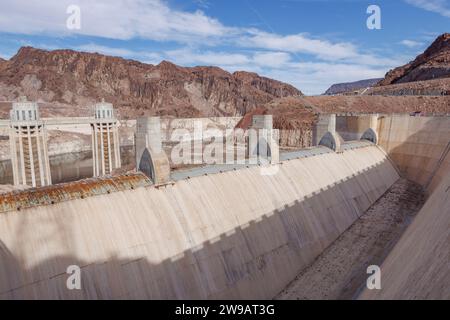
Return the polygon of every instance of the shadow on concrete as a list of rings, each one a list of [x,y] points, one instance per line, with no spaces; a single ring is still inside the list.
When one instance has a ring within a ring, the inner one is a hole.
[[[450,149],[450,117],[411,117],[412,121],[426,121],[422,129],[406,138],[400,145],[392,147],[391,136],[396,137],[396,133],[392,133],[392,128],[393,122],[392,117],[387,117],[383,118],[383,125],[387,127],[390,133],[387,137],[383,137],[381,145],[396,166],[403,177],[420,184],[427,190],[448,154]],[[437,127],[442,129],[443,125],[447,126],[447,134],[436,135],[436,131]]]
[[[304,267],[308,265],[378,199],[390,186],[382,186],[366,194],[362,193],[348,200],[351,190],[362,190],[367,183],[366,174],[380,170],[391,163],[384,161],[367,169],[275,211],[262,215],[260,219],[234,229],[159,263],[152,263],[149,253],[156,248],[154,243],[144,243],[132,248],[122,248],[102,261],[81,259],[74,255],[53,255],[57,247],[60,252],[76,252],[77,246],[70,220],[52,219],[47,214],[44,223],[48,225],[38,240],[34,237],[27,238],[27,234],[33,227],[26,216],[37,213],[27,210],[12,214],[20,215],[21,221],[9,248],[1,242],[0,299],[268,299],[272,298],[288,285]],[[67,290],[66,283],[69,276],[65,270],[71,265],[78,265],[81,269],[82,290]],[[49,257],[43,261],[34,253],[46,250]],[[96,243],[95,230],[92,230],[92,248],[102,247],[100,243]],[[112,238],[117,229],[110,228]],[[118,258],[124,256],[134,256],[130,259]],[[164,250],[164,244],[160,244],[159,250]]]

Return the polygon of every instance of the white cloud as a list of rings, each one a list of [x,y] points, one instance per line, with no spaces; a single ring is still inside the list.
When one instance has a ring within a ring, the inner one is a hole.
[[[172,41],[207,46],[211,46],[224,44],[241,46],[245,48],[270,50],[313,55],[317,58],[331,61],[344,60],[352,60],[361,63],[378,64],[382,63],[374,56],[362,53],[354,44],[346,42],[333,42],[323,39],[313,38],[305,34],[283,35],[269,33],[256,29],[248,29],[225,26],[218,20],[205,15],[202,11],[188,12],[171,9],[166,3],[159,0],[115,0],[113,6],[108,0],[62,0],[58,1],[48,0],[35,1],[21,0],[3,0],[2,6],[9,9],[0,11],[0,31],[6,32],[30,34],[44,34],[57,36],[75,34],[126,40],[134,38],[140,38],[158,41]],[[81,30],[67,30],[66,25],[66,8],[73,2],[81,7]]]
[[[259,31],[260,30],[251,30],[248,36],[245,36],[239,39],[241,46],[277,50],[281,50],[294,53],[303,53],[315,55],[320,58],[328,60],[336,60],[358,56],[358,53],[354,45],[347,43],[332,43],[326,40],[312,39],[303,34],[289,35],[281,35]]]
[[[166,54],[169,59],[175,61],[179,64],[190,65],[196,64],[199,65],[228,66],[235,65],[244,65],[250,62],[249,58],[243,54],[236,54],[224,52],[203,51],[197,51],[187,48],[182,49],[167,51]]]
[[[262,67],[282,67],[284,66],[291,61],[291,56],[289,53],[283,52],[258,52],[254,54],[253,59],[254,63]]]
[[[333,83],[382,76],[389,68],[402,64],[401,61],[378,56],[372,52],[368,52],[349,42],[332,41],[303,33],[283,35],[266,32],[258,29],[239,28],[225,25],[201,11],[188,12],[170,8],[166,1],[158,0],[116,0],[113,5],[107,0],[62,0],[58,1],[48,0],[33,1],[23,0],[1,0],[4,10],[0,11],[0,32],[61,37],[76,35],[127,40],[136,38],[157,41],[178,43],[178,48],[161,53],[134,51],[129,48],[107,47],[92,42],[72,48],[79,50],[136,59],[148,63],[156,64],[165,59],[184,65],[216,65],[229,71],[244,70],[257,72],[263,75],[291,83],[306,93],[320,93]],[[72,4],[80,5],[81,11],[81,30],[70,30],[66,29],[67,7]],[[313,62],[305,62],[306,58]]]
[[[410,48],[412,48],[419,47],[423,45],[423,43],[416,41],[406,39],[406,40],[401,41],[400,44],[401,44]]]
[[[202,11],[186,12],[170,9],[165,2],[158,0],[116,0],[113,4],[106,0],[61,0],[57,1],[51,0],[30,1],[24,0],[2,0],[2,8],[8,8],[0,11],[0,31],[7,32],[29,34],[67,35],[74,33],[84,35],[126,40],[136,37],[155,40],[193,41],[197,39],[224,35],[233,33],[232,28],[225,27],[217,20],[207,16]],[[66,21],[69,16],[66,12],[67,7],[73,4],[79,5],[81,12],[81,30],[67,30]]]
[[[408,3],[417,7],[427,10],[427,11],[434,12],[446,17],[450,17],[450,6],[447,0],[404,0]]]
[[[320,94],[326,91],[333,83],[348,82],[372,78],[383,77],[387,70],[383,68],[370,67],[363,65],[335,63],[324,62],[322,63],[306,62],[304,63],[294,63],[290,64],[289,69],[276,69],[270,70],[266,75],[292,84],[307,94]]]
[[[247,35],[243,36],[238,39],[238,45],[245,47],[250,47],[269,50],[279,50],[289,52],[295,54],[308,54],[314,56],[315,58],[327,61],[342,61],[354,63],[380,66],[381,65],[386,66],[396,62],[391,59],[378,57],[372,54],[362,52],[353,44],[345,42],[333,42],[321,39],[314,39],[304,34],[290,35],[280,35],[272,33],[268,33],[253,29],[248,32]]]
[[[164,59],[162,55],[158,53],[149,52],[144,54],[143,58],[138,59],[143,63],[156,65],[159,64]]]
[[[194,4],[195,4],[199,7],[205,9],[209,8],[211,4],[210,3],[208,0],[193,0]]]
[[[167,51],[165,52],[167,59],[174,61],[179,64],[186,65],[197,65],[220,66],[229,71],[246,70],[245,68],[262,70],[260,68],[279,68],[286,67],[291,60],[291,54],[284,52],[258,51],[254,52],[238,53],[222,52],[194,50],[191,48],[182,48],[182,49]]]
[[[158,53],[154,52],[135,51],[123,48],[120,48],[104,46],[92,43],[81,45],[71,48],[80,51],[95,53],[126,58],[136,59],[142,62],[147,64],[151,64],[155,65],[160,63],[164,59],[162,55]]]
[[[292,84],[307,94],[321,94],[330,86],[335,83],[348,82],[372,78],[383,77],[388,69],[398,64],[392,64],[388,66],[369,66],[362,64],[343,63],[326,61],[320,62],[302,62],[295,60],[291,54],[284,52],[278,52],[262,51],[233,54],[222,52],[217,52],[193,50],[190,48],[183,49],[166,52],[168,59],[178,64],[191,65],[213,65],[218,66],[230,72],[241,70],[252,72],[256,72],[263,76],[272,78]],[[404,64],[402,60],[399,64]]]
[[[136,56],[135,52],[127,49],[121,48],[117,48],[104,46],[93,43],[88,43],[90,44],[86,44],[74,47],[73,49],[80,51],[95,53],[105,54],[106,55],[124,57],[129,57]]]

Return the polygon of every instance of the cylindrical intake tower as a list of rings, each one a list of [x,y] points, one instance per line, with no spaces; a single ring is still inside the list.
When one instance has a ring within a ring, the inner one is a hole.
[[[95,105],[95,121],[91,124],[92,130],[92,142],[93,164],[93,176],[102,176],[111,174],[113,170],[121,167],[120,152],[120,147],[117,120],[115,117],[114,112],[113,105],[102,100],[102,102]]]
[[[51,176],[49,162],[47,143],[47,135],[44,123],[40,120],[38,103],[32,102],[28,102],[23,99],[23,101],[13,103],[10,115],[10,139],[11,157],[14,181],[14,185],[28,185],[35,187],[51,185]]]

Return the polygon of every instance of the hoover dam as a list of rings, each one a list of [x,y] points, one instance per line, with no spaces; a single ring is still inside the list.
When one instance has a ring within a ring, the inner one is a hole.
[[[149,122],[144,121],[136,130],[136,171],[118,175],[100,174],[88,179],[0,194],[0,299],[301,299],[302,273],[310,269],[347,235],[347,250],[352,251],[363,238],[348,238],[349,232],[404,180],[411,184],[423,201],[416,203],[415,214],[395,239],[385,246],[379,243],[383,230],[376,234],[373,246],[360,250],[370,258],[357,262],[355,274],[350,274],[356,281],[347,296],[354,299],[450,299],[450,273],[448,269],[450,254],[450,117],[446,115],[412,116],[408,114],[346,115],[324,115],[317,124],[313,147],[278,154],[272,146],[272,161],[264,164],[208,165],[171,172],[153,137],[161,139],[159,129],[151,128],[141,141],[138,134]],[[377,255],[380,264],[382,289],[377,290],[366,289],[367,267],[373,263],[371,256]],[[67,269],[71,264],[81,268],[81,289],[69,291],[66,284],[68,278]],[[348,254],[334,250],[332,262],[335,266],[344,265]],[[407,212],[411,198],[399,196],[396,205]],[[389,215],[388,211],[379,213],[381,220]],[[325,281],[318,276],[316,287]],[[369,228],[366,233],[377,232]]]

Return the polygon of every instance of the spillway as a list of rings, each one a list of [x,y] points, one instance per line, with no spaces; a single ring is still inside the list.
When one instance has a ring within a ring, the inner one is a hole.
[[[450,299],[450,274],[449,270],[450,250],[450,118],[430,118],[408,119],[394,118],[389,120],[398,131],[394,133],[395,139],[386,139],[386,143],[393,143],[385,149],[390,149],[403,171],[410,179],[422,183],[427,189],[429,196],[426,202],[417,216],[388,256],[381,267],[383,274],[383,290],[377,291],[366,290],[360,295],[360,299]],[[403,119],[403,124],[397,123]]]
[[[332,242],[396,181],[398,174],[381,149],[375,146],[347,150],[341,154],[330,152],[283,162],[277,175],[265,176],[260,174],[261,168],[257,166],[224,173],[187,179],[159,188],[151,186],[25,209],[0,213],[0,231],[4,261],[0,279],[1,298],[144,298],[159,299],[242,298],[272,298],[307,264]],[[69,264],[82,267],[82,291],[64,290],[67,277],[66,269]]]
[[[273,176],[262,174],[262,166],[251,166],[228,171],[187,177],[163,186],[154,186],[141,174],[101,181],[97,179],[53,187],[39,194],[39,189],[0,196],[0,299],[271,299],[284,289],[294,278],[344,232],[402,176],[420,183],[428,189],[428,201],[387,258],[382,267],[386,272],[386,290],[378,292],[363,292],[361,298],[415,297],[420,290],[428,297],[448,297],[448,290],[429,283],[435,274],[448,287],[449,280],[444,269],[448,253],[449,197],[449,157],[445,152],[450,136],[450,118],[403,118],[385,117],[380,124],[380,145],[358,142],[345,144],[341,153],[319,147],[284,158]],[[67,269],[71,264],[81,267],[81,290],[67,290],[66,283],[68,278]],[[402,274],[404,261],[410,263]],[[411,279],[408,272],[416,275],[418,279]],[[424,145],[433,145],[433,153]],[[431,262],[435,266],[426,273]]]

